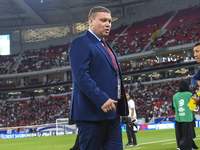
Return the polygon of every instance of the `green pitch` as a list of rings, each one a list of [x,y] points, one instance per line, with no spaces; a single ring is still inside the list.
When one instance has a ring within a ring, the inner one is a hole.
[[[76,135],[65,135],[61,136],[41,137],[28,138],[20,139],[16,139],[0,140],[0,149],[3,150],[69,150],[73,145],[75,141]],[[136,147],[124,147],[124,150],[133,150],[131,149],[140,150],[176,150],[177,147],[175,137],[175,133],[174,129],[170,129],[166,130],[155,130],[139,131],[136,135],[138,146]],[[200,149],[200,128],[196,128],[196,133],[197,137],[195,139],[196,144]],[[127,139],[126,132],[123,132],[123,142],[124,146],[127,143]]]

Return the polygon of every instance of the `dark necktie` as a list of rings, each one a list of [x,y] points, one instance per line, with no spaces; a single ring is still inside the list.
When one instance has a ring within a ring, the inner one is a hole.
[[[112,62],[115,67],[116,70],[118,70],[118,66],[116,62],[115,57],[111,50],[110,49],[107,45],[104,39],[102,39],[101,42],[102,42],[104,46],[111,58]]]

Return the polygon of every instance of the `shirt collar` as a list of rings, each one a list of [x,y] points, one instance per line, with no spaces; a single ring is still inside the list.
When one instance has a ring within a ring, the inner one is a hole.
[[[101,41],[101,38],[100,38],[90,29],[87,30],[92,34],[100,41]]]

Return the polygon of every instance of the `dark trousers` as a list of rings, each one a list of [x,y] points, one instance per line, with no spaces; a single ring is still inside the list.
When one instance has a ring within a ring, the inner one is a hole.
[[[69,150],[80,150],[79,145],[79,136],[77,134],[76,140],[74,146]]]
[[[129,127],[128,125],[126,125],[127,138],[128,137],[128,143],[133,143],[134,145],[137,145],[136,135],[135,135],[135,132],[132,131],[133,128],[133,126],[131,126]],[[131,128],[130,127],[131,127]]]
[[[80,149],[83,150],[123,150],[122,139],[122,134],[120,121],[120,117],[118,115],[116,118],[111,120],[95,121],[77,121],[78,130]]]
[[[177,146],[182,150],[191,150],[192,148],[197,149],[197,147],[193,140],[196,136],[194,128],[194,121],[190,122],[176,122],[176,130],[175,128],[176,134]]]

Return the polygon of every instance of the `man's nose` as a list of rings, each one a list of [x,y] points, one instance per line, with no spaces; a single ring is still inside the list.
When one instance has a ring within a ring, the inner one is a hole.
[[[111,24],[108,20],[106,23],[106,26],[111,26]]]

